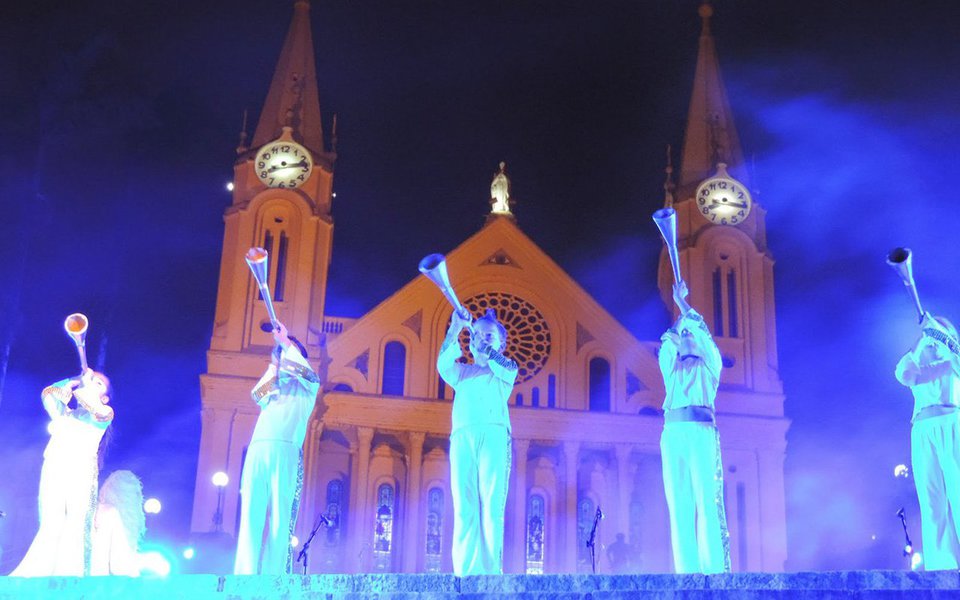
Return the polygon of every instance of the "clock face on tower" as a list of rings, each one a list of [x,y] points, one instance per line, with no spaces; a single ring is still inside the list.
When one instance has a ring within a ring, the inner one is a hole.
[[[282,138],[268,143],[259,149],[255,161],[255,168],[259,180],[269,187],[290,189],[298,187],[307,181],[311,174],[313,165],[310,151],[294,141]]]
[[[724,163],[719,163],[717,174],[701,183],[697,190],[696,201],[699,212],[707,219],[716,224],[723,225],[737,225],[745,219],[751,210],[752,202],[749,192],[743,184],[728,175]]]

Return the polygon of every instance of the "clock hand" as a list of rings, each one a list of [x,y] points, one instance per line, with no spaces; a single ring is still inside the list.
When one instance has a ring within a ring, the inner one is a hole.
[[[714,201],[709,208],[720,207],[731,207],[743,209],[747,209],[747,204],[743,203],[730,202],[722,203]]]
[[[270,167],[266,172],[271,173],[281,170],[301,168],[306,168],[307,166],[306,161],[300,161],[302,162]]]

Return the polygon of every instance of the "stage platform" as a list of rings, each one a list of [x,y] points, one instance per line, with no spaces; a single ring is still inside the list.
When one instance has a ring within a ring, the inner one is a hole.
[[[917,573],[904,571],[847,571],[775,574],[747,573],[708,576],[696,575],[556,575],[526,576],[516,575],[457,578],[451,575],[411,574],[325,575],[278,577],[258,576],[175,575],[164,578],[144,578],[136,579],[112,577],[25,579],[0,576],[0,598],[35,599],[125,599],[144,600],[161,599],[272,600],[357,600],[369,598],[385,600],[496,600],[515,598],[526,600],[623,599],[732,599],[755,600],[771,598],[828,599],[899,599],[910,600],[960,598],[960,572]]]

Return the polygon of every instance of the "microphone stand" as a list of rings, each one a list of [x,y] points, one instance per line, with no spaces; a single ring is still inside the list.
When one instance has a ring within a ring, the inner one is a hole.
[[[593,574],[596,574],[596,564],[595,549],[596,535],[600,521],[604,516],[599,505],[598,505],[591,531],[589,538],[586,543],[586,546],[590,549],[592,568]]]
[[[905,537],[905,544],[903,553],[905,557],[913,554],[913,549],[912,542],[908,534],[904,508],[902,506],[896,514],[900,518],[904,533]]]
[[[321,513],[320,513],[310,534],[304,543],[298,555],[296,562],[302,562],[302,567],[303,575],[307,575],[309,558],[308,551],[312,541],[322,526],[330,526],[331,524],[330,520]]]

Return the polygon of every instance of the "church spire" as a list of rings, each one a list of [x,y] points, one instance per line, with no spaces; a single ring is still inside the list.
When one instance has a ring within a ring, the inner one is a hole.
[[[699,8],[702,25],[694,83],[688,116],[680,168],[679,185],[681,197],[690,195],[699,183],[713,174],[717,163],[725,162],[742,182],[749,185],[746,172],[742,169],[744,162],[739,140],[723,82],[710,25],[713,9],[709,2],[704,2]]]
[[[310,25],[309,0],[295,0],[294,13],[252,141],[252,147],[258,147],[280,136],[283,126],[291,126],[295,139],[316,153],[325,153],[313,44]]]

